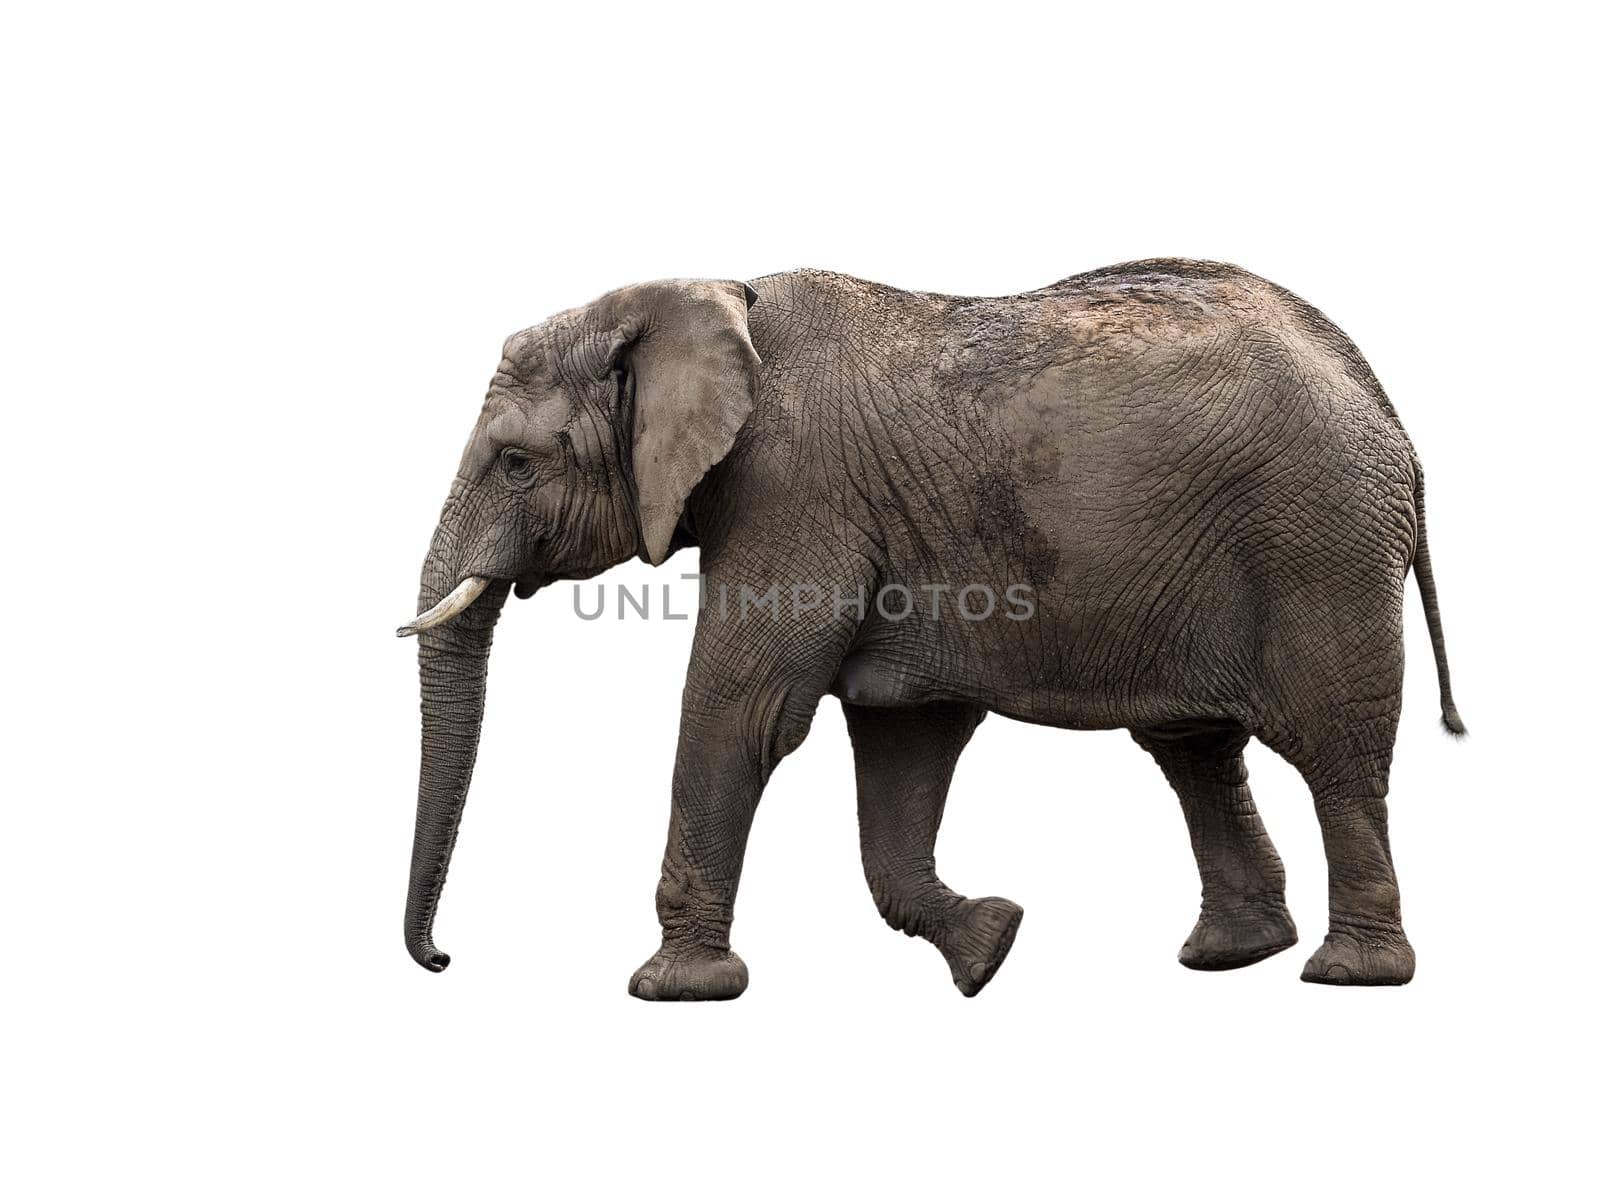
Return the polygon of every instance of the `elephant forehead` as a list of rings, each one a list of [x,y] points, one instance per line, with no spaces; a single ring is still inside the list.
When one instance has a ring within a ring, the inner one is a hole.
[[[538,392],[522,390],[512,393],[492,393],[486,401],[482,422],[483,431],[501,445],[512,444],[536,445],[549,440],[567,424],[571,415],[571,402],[561,390],[552,388]]]
[[[502,351],[503,357],[523,367],[536,367],[542,364],[543,358],[542,343],[545,338],[545,329],[543,325],[536,325],[512,334],[504,343]]]
[[[481,471],[506,446],[536,446],[551,441],[567,423],[571,412],[570,401],[558,390],[534,396],[492,393],[486,400],[476,428],[462,460],[462,472],[469,474]]]

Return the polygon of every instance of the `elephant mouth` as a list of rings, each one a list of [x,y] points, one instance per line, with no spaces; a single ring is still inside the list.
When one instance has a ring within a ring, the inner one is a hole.
[[[527,599],[550,583],[550,578],[544,574],[530,571],[517,578],[514,584],[513,593],[519,599]]]

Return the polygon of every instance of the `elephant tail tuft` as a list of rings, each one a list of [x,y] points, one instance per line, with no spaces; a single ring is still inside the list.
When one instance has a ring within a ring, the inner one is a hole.
[[[1420,591],[1436,664],[1440,695],[1443,728],[1452,736],[1465,736],[1467,730],[1453,700],[1449,669],[1436,589],[1431,567],[1425,524],[1422,471],[1419,462],[1415,467],[1416,487],[1417,539],[1412,565]]]
[[[1452,701],[1445,699],[1442,704],[1443,709],[1441,723],[1446,732],[1450,735],[1456,737],[1464,737],[1467,733],[1466,727]]]

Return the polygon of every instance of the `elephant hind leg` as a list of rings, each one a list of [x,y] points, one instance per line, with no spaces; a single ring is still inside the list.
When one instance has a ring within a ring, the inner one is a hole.
[[[891,927],[932,942],[947,960],[956,986],[964,995],[974,996],[991,980],[1008,953],[1024,912],[1016,903],[996,897],[968,899],[948,888],[935,873],[934,849],[947,792],[958,758],[985,712],[979,707],[954,702],[895,709],[843,705],[855,755],[863,867],[878,909]]]
[[[1298,770],[1310,789],[1321,830],[1328,870],[1328,934],[1307,963],[1301,979],[1318,983],[1367,986],[1399,985],[1412,979],[1416,959],[1401,923],[1400,896],[1389,845],[1387,797],[1392,754],[1400,715],[1404,662],[1400,617],[1405,578],[1403,563],[1386,574],[1352,574],[1367,584],[1358,596],[1345,592],[1292,619],[1285,617],[1269,640],[1274,675],[1284,679],[1272,705],[1275,714],[1254,732]]]
[[[1133,730],[1133,738],[1156,759],[1181,802],[1202,884],[1202,913],[1179,954],[1180,963],[1195,970],[1228,970],[1250,965],[1280,952],[1298,941],[1296,928],[1285,903],[1285,870],[1251,798],[1242,751],[1250,735],[1236,724],[1196,723]]]
[[[1397,694],[1366,716],[1351,720],[1349,707],[1343,705],[1315,724],[1318,734],[1297,736],[1285,743],[1281,751],[1302,774],[1312,793],[1327,858],[1329,890],[1329,930],[1323,942],[1308,961],[1301,976],[1306,982],[1362,986],[1387,986],[1408,983],[1414,974],[1415,955],[1402,926],[1399,891],[1389,845],[1387,807],[1389,775],[1399,703]]]

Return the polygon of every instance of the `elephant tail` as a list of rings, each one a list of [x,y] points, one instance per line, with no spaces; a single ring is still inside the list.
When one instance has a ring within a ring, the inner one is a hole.
[[[1443,726],[1452,736],[1466,735],[1466,728],[1453,700],[1449,669],[1436,589],[1430,560],[1425,523],[1422,470],[1419,463],[1415,467],[1416,486],[1417,540],[1412,565],[1420,591],[1436,664],[1440,694]]]

